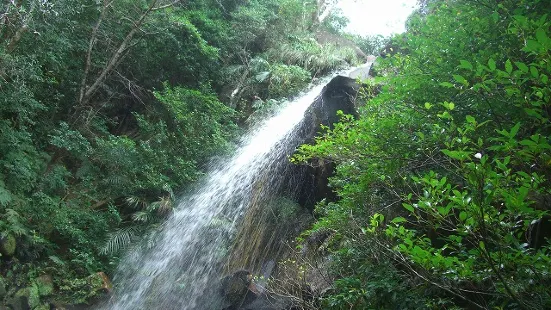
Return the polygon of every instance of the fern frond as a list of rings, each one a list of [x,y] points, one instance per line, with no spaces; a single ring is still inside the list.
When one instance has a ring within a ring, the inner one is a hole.
[[[125,228],[122,228],[110,233],[107,241],[104,246],[100,249],[100,253],[106,255],[112,254],[118,252],[126,247],[133,242],[134,239],[137,232],[137,228],[133,227],[129,227]]]
[[[148,211],[139,211],[134,213],[131,215],[133,221],[144,223],[150,222],[152,218],[152,214]]]
[[[0,205],[3,206],[7,206],[12,200],[12,196],[10,192],[6,189],[4,188],[4,184],[1,180],[0,183]]]

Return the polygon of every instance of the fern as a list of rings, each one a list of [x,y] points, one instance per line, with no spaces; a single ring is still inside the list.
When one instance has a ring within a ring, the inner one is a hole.
[[[0,179],[0,205],[3,206],[7,206],[12,200],[12,196],[10,192],[5,188],[4,181],[3,183]]]
[[[10,208],[8,208],[5,215],[6,221],[2,223],[6,226],[3,230],[2,235],[4,237],[10,233],[12,233],[18,236],[25,236],[29,235],[29,231],[27,227],[22,224],[22,219],[18,212]]]
[[[153,216],[151,212],[149,211],[139,211],[134,213],[133,213],[131,217],[133,221],[142,223],[146,223],[150,222],[153,218]]]
[[[104,255],[114,254],[125,248],[134,241],[135,238],[138,231],[137,227],[128,227],[126,228],[122,228],[115,231],[109,234],[108,239],[104,246],[100,249],[100,253]]]

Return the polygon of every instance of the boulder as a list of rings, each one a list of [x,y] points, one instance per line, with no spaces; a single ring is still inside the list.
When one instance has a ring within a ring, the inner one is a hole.
[[[221,293],[225,300],[227,305],[224,309],[230,310],[231,309],[239,309],[244,305],[249,304],[256,299],[257,293],[252,280],[253,278],[250,272],[246,270],[239,270],[225,277],[221,281]]]
[[[322,125],[332,128],[335,123],[339,122],[340,118],[336,112],[340,110],[345,114],[349,114],[358,117],[355,104],[357,94],[360,88],[360,86],[355,79],[340,75],[333,78],[323,89],[321,93],[307,110],[305,113],[305,117],[301,126],[301,135],[306,142],[311,142],[320,131]]]
[[[39,296],[47,296],[51,295],[54,291],[54,285],[52,276],[47,274],[44,274],[35,279],[35,281],[36,285],[37,283]]]
[[[6,303],[7,306],[14,310],[30,310],[31,308],[29,304],[30,291],[29,288],[25,288],[17,291],[15,295],[8,299]]]
[[[91,275],[87,277],[87,280],[91,287],[91,290],[95,292],[96,293],[111,293],[113,286],[110,280],[107,275],[103,272],[98,272],[96,273]]]
[[[16,241],[15,237],[11,234],[8,234],[7,236],[0,238],[0,253],[5,256],[11,256],[15,253],[16,247]]]

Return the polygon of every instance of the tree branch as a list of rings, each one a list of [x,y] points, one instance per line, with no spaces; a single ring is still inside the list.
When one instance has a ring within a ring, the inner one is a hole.
[[[104,18],[107,7],[113,2],[108,2],[108,0],[104,0],[102,9],[99,17],[97,22],[92,31],[92,34],[90,39],[86,57],[85,69],[81,83],[79,99],[79,104],[83,105],[84,96],[86,91],[87,85],[87,80],[91,65],[91,56],[97,37],[97,33],[100,26]]]
[[[153,0],[146,11],[144,12],[134,24],[133,28],[129,32],[109,60],[99,75],[90,87],[86,88],[86,89],[79,103],[81,106],[87,103],[93,94],[98,90],[102,83],[105,79],[119,63],[137,31],[138,31],[144,22],[146,18],[153,10],[158,0]]]

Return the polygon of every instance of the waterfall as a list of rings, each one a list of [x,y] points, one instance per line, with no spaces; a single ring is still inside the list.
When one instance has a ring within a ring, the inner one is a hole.
[[[287,163],[287,156],[292,154],[298,143],[295,138],[297,126],[303,118],[305,111],[320,93],[328,79],[285,105],[278,114],[266,120],[254,128],[242,138],[241,145],[231,158],[220,161],[211,168],[204,183],[192,194],[181,199],[173,215],[167,220],[151,248],[138,247],[130,251],[121,262],[113,280],[117,284],[112,297],[101,307],[105,309],[216,309],[221,307],[219,298],[216,291],[220,277],[221,261],[227,253],[229,242],[244,212],[254,198],[267,195],[280,185],[281,170]]]

